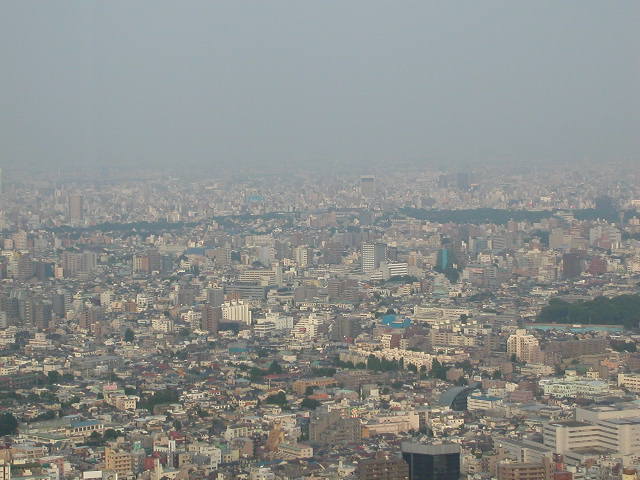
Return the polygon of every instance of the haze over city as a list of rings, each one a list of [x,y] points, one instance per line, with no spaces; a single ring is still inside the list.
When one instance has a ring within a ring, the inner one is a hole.
[[[636,1],[271,1],[0,1],[0,480],[640,480],[640,160],[639,156],[640,4]]]
[[[179,165],[208,171],[239,168],[282,171],[326,165],[343,168],[400,163],[434,166],[456,164],[638,161],[640,120],[638,33],[640,6],[636,1],[435,2],[409,1],[399,3],[377,0],[304,2],[296,1],[188,1],[93,1],[32,2],[4,0],[0,6],[0,51],[3,73],[0,79],[0,137],[3,167],[32,166],[39,168],[135,166],[174,168]]]

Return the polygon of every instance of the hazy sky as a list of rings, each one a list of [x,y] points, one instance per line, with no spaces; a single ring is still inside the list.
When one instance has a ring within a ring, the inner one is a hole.
[[[6,167],[25,164],[176,165],[214,169],[218,165],[299,165],[342,162],[367,168],[369,162],[489,162],[493,160],[535,161],[640,159],[640,1],[562,0],[499,1],[259,0],[101,0],[0,0],[0,165]]]

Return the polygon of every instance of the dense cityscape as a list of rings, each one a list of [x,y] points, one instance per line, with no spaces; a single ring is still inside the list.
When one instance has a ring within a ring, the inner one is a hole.
[[[27,175],[5,170],[0,181],[0,480],[229,480],[343,479],[348,480],[629,480],[638,478],[640,447],[640,180],[637,168],[588,166],[561,168],[547,166],[527,171],[492,168],[372,170],[345,174],[304,171],[281,176],[252,173],[191,178],[146,171]]]

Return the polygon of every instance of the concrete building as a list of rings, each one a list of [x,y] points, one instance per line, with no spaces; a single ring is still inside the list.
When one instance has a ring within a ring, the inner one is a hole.
[[[330,411],[327,407],[322,406],[315,411],[311,419],[309,427],[309,443],[312,445],[334,445],[360,442],[362,434],[362,427],[359,419],[350,417],[339,410],[334,410]]]
[[[249,325],[252,323],[252,313],[249,308],[249,304],[242,301],[231,301],[229,302],[225,302],[222,306],[222,318],[227,321],[233,322],[237,322]]]
[[[133,460],[131,454],[123,450],[107,447],[105,450],[105,470],[113,471],[120,475],[125,476],[132,473],[133,467]]]
[[[619,405],[602,405],[586,408],[576,408],[576,419],[571,421],[551,422],[545,424],[543,430],[543,438],[544,444],[558,453],[575,462],[580,461],[582,454],[590,452],[598,452],[602,454],[617,455],[621,457],[626,465],[632,462],[634,458],[640,455],[640,408],[634,404],[623,404]]]
[[[618,374],[617,383],[619,387],[623,387],[632,392],[636,393],[640,393],[640,374],[626,374],[620,373],[622,374]]]
[[[550,464],[536,463],[518,463],[507,462],[498,464],[497,473],[498,480],[552,480]]]
[[[359,480],[409,480],[409,465],[401,458],[389,455],[381,452],[374,458],[360,461],[356,469],[356,478]]]
[[[386,260],[386,251],[387,245],[383,243],[372,243],[366,242],[362,244],[362,267],[363,273],[370,273],[380,268],[380,264]]]
[[[507,342],[507,353],[511,355],[515,355],[517,360],[529,363],[542,363],[543,357],[538,340],[535,336],[528,334],[526,330],[522,329],[518,329],[515,334],[508,337]]]

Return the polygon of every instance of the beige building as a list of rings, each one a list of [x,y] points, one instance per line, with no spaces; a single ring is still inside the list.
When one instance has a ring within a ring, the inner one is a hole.
[[[507,353],[516,356],[517,360],[529,363],[543,363],[543,355],[540,349],[538,339],[534,336],[526,333],[527,331],[523,329],[518,329],[515,334],[508,337],[507,342]]]
[[[125,475],[132,474],[133,464],[133,460],[131,454],[122,450],[109,447],[105,448],[105,470],[113,471],[120,475]]]
[[[618,386],[623,387],[632,392],[636,393],[640,393],[640,374],[624,374],[620,373],[622,374],[618,374]]]

